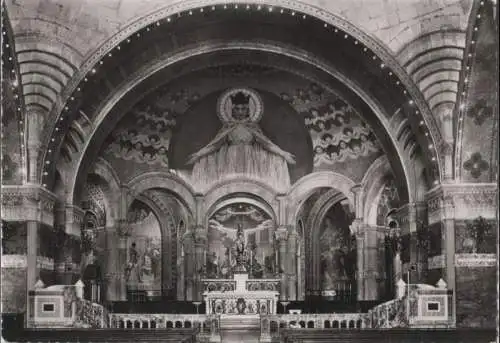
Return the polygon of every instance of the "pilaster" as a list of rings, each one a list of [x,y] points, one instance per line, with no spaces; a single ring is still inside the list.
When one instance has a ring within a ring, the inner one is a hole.
[[[206,263],[207,241],[208,242],[207,230],[201,225],[197,225],[194,229],[194,237],[193,241],[194,245],[194,255],[196,272],[193,276],[193,281],[196,289],[195,292],[195,300],[200,301],[202,298],[202,294],[203,290],[201,286],[201,278],[204,273],[204,270]]]
[[[194,301],[196,296],[195,277],[196,266],[195,253],[195,240],[194,233],[191,229],[187,229],[182,238],[182,242],[184,253],[184,270],[185,300],[190,301]]]
[[[288,290],[288,300],[297,300],[297,281],[298,281],[297,255],[298,233],[295,226],[293,226],[288,229],[287,268]]]
[[[495,285],[493,278],[496,263],[491,262],[496,259],[496,245],[491,243],[496,241],[497,213],[497,184],[477,184],[445,184],[437,186],[426,194],[429,211],[429,225],[436,231],[441,230],[441,255],[433,256],[429,261],[430,268],[436,273],[440,270],[443,278],[448,284],[448,288],[454,291],[453,314],[457,316],[457,326],[468,326],[470,321],[474,318],[493,318],[495,309],[491,306]],[[489,233],[483,232],[480,240],[484,243],[479,249],[476,226],[482,223],[491,228]]]
[[[287,255],[288,228],[283,226],[277,228],[275,232],[275,238],[277,242],[278,248],[278,257],[279,255],[278,264],[278,268],[281,278],[281,287],[280,300],[287,300],[287,277],[286,273],[287,267],[286,261]]]
[[[384,272],[383,263],[384,249],[384,244],[380,244],[384,241],[384,228],[371,226],[363,223],[359,220],[354,220],[350,227],[351,231],[356,236],[357,250],[357,260],[358,268],[357,283],[358,293],[357,291],[358,300],[378,300],[381,296],[381,291]]]

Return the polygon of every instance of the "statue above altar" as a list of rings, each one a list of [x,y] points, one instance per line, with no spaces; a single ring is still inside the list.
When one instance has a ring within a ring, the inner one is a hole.
[[[287,164],[295,164],[295,157],[290,153],[283,150],[264,135],[258,124],[263,114],[263,103],[258,93],[253,90],[244,88],[227,90],[218,100],[218,114],[223,126],[214,139],[201,149],[190,156],[187,163],[193,165],[192,174],[192,181],[199,189],[205,189],[214,183],[230,177],[243,176],[261,181],[269,184],[280,191],[286,191],[290,185],[290,178]]]
[[[247,269],[245,265],[246,264],[247,256],[245,256],[245,243],[243,229],[241,224],[238,224],[237,231],[237,238],[235,242],[236,260],[236,265],[234,268],[234,273],[246,273]]]

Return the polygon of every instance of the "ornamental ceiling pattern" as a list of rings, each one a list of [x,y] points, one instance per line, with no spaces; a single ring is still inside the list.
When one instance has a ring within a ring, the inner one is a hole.
[[[176,131],[176,125],[189,108],[214,91],[218,92],[231,87],[242,85],[273,93],[289,105],[303,118],[304,124],[311,137],[314,170],[334,170],[342,173],[348,164],[356,162],[351,169],[358,170],[361,174],[353,178],[360,179],[370,164],[383,153],[372,130],[362,120],[360,114],[340,97],[326,90],[317,84],[291,74],[266,67],[239,65],[235,66],[212,67],[157,89],[139,102],[126,114],[106,140],[102,152],[103,157],[110,161],[131,161],[138,165],[138,172],[159,168],[170,169],[169,152],[170,142]]]

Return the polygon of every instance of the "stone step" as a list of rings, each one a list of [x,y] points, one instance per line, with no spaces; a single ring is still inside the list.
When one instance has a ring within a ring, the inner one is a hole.
[[[226,330],[221,330],[221,343],[259,343],[260,334],[260,330],[252,329],[228,329]]]
[[[220,319],[220,326],[221,330],[226,329],[260,329],[260,317],[252,315],[223,315]]]

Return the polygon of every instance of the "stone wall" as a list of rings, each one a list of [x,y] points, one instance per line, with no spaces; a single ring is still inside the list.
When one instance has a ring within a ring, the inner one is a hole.
[[[27,292],[26,285],[26,266],[23,267],[1,268],[1,293],[2,313],[21,313],[26,311],[26,296]]]
[[[497,298],[497,286],[496,267],[461,267],[456,269],[456,294],[457,298],[456,311],[456,321],[457,327],[472,327],[493,328],[497,325],[495,319],[497,314],[496,310]]]

